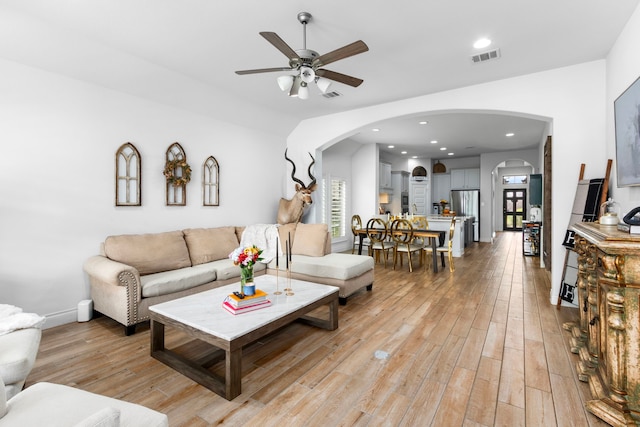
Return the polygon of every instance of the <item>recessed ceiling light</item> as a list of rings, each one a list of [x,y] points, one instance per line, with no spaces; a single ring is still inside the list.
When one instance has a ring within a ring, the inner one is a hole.
[[[419,157],[415,155],[411,157],[414,159],[417,159]]]
[[[407,154],[407,151],[402,151],[401,154]]]
[[[509,133],[505,134],[506,137],[510,137],[514,136],[514,133]]]
[[[448,154],[449,156],[453,156],[455,154],[453,152],[449,152]]]
[[[430,143],[432,144],[436,144],[439,142],[436,140],[431,140]]]
[[[373,132],[377,132],[381,130],[378,128],[373,128],[372,130]]]
[[[488,47],[492,42],[490,39],[486,38],[482,38],[473,43],[473,47],[477,49],[480,49]]]
[[[444,151],[448,148],[444,147],[441,147],[440,150],[442,151]]]
[[[425,125],[429,122],[425,121],[420,121],[419,124],[424,125]]]
[[[393,145],[389,145],[388,148],[391,149],[395,148],[395,146]]]

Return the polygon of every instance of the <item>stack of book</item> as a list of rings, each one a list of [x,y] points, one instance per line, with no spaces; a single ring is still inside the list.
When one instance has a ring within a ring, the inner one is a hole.
[[[254,295],[241,297],[235,294],[231,294],[226,297],[222,305],[224,309],[235,315],[252,311],[262,308],[270,306],[272,302],[267,298],[268,294],[261,290],[257,289]]]
[[[627,232],[631,234],[640,234],[640,225],[632,225],[624,223],[618,223],[617,227],[619,231]]]

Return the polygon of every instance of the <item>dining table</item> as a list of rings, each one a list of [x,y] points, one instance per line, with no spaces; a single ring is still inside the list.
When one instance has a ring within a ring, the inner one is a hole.
[[[394,232],[412,231],[414,237],[428,238],[430,241],[432,249],[432,260],[433,270],[436,274],[438,272],[437,251],[437,247],[443,245],[446,233],[445,230],[415,229],[410,230],[397,230]],[[362,228],[354,230],[358,235],[359,239],[358,250],[358,254],[362,256],[362,250],[364,238],[367,236],[367,228]]]

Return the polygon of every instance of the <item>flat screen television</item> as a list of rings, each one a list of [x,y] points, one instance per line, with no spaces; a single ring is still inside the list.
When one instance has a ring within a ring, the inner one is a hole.
[[[616,154],[617,187],[637,186],[640,185],[640,78],[637,78],[614,102]]]

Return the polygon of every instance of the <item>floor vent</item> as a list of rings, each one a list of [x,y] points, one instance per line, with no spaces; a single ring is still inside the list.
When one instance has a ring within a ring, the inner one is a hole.
[[[326,98],[332,98],[344,96],[341,93],[334,91],[331,92],[323,93],[322,96]]]
[[[496,50],[493,50],[474,55],[471,58],[473,63],[478,63],[496,59],[500,58],[500,50],[498,49],[494,49]]]

